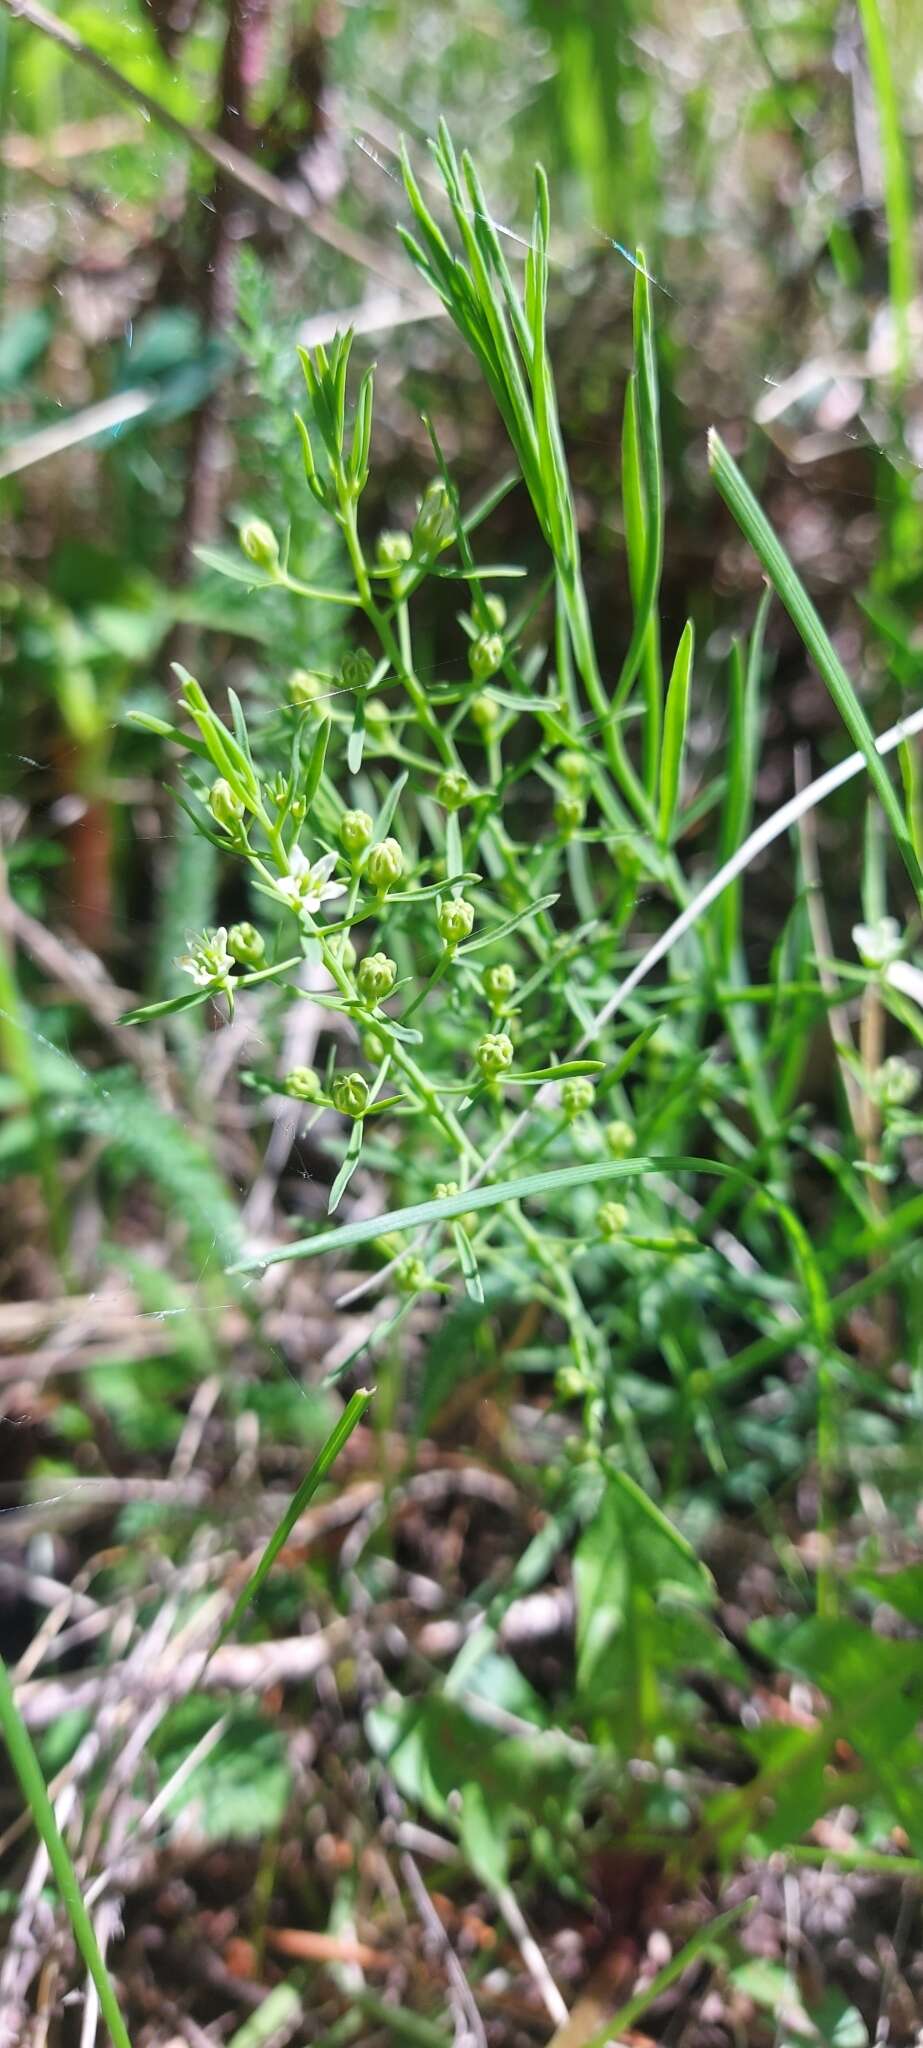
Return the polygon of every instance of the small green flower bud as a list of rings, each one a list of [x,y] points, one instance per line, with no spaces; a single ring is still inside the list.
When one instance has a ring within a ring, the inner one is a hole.
[[[448,810],[456,811],[469,802],[472,794],[470,780],[462,770],[448,770],[441,775],[437,787],[436,793],[438,801]]]
[[[561,1105],[568,1122],[573,1122],[580,1116],[592,1109],[595,1099],[595,1089],[591,1079],[583,1074],[569,1077],[563,1084],[561,1091]]]
[[[360,855],[372,841],[374,830],[373,820],[366,811],[358,809],[350,809],[345,812],[340,823],[340,841],[345,851],[352,856]]]
[[[512,1064],[514,1056],[513,1044],[507,1033],[487,1033],[478,1043],[475,1049],[475,1061],[485,1078],[492,1079],[508,1069]]]
[[[434,1195],[437,1200],[450,1198],[459,1192],[459,1182],[453,1180],[435,1184]]]
[[[303,668],[296,668],[289,676],[287,686],[288,695],[292,704],[299,708],[304,708],[314,703],[325,694],[328,687],[321,677]]]
[[[873,1077],[873,1090],[875,1099],[883,1109],[892,1109],[904,1107],[913,1099],[919,1089],[921,1077],[919,1072],[909,1061],[898,1055],[892,1055],[884,1061]]]
[[[623,1233],[629,1220],[628,1211],[624,1205],[616,1201],[606,1201],[598,1208],[596,1219],[599,1235],[607,1243],[615,1240]]]
[[[285,776],[279,772],[265,783],[264,788],[266,795],[276,808],[282,808],[286,805],[289,791],[289,785]]]
[[[416,1255],[408,1253],[394,1269],[394,1283],[398,1292],[407,1296],[413,1296],[424,1291],[429,1284],[429,1277],[424,1262]]]
[[[478,681],[483,682],[489,680],[501,667],[504,655],[504,642],[499,634],[493,633],[480,636],[469,645],[468,653],[469,665],[473,677]]]
[[[437,927],[440,935],[447,947],[453,948],[469,936],[473,928],[475,915],[473,906],[462,898],[441,900],[437,910]]]
[[[485,737],[500,719],[501,708],[495,700],[485,693],[481,693],[473,699],[470,708],[472,718]]]
[[[377,1031],[369,1029],[362,1033],[362,1048],[370,1062],[377,1064],[384,1058],[388,1050],[382,1037]]]
[[[554,803],[554,819],[563,836],[570,837],[582,827],[585,817],[585,806],[581,796],[574,794],[561,794]]]
[[[226,779],[221,777],[213,784],[208,797],[208,807],[213,817],[222,829],[233,834],[244,814],[245,804]]]
[[[228,932],[228,950],[235,961],[240,965],[256,969],[261,964],[265,953],[265,943],[262,936],[252,923],[244,921],[234,924]]]
[[[366,873],[372,885],[379,894],[383,894],[402,877],[404,864],[402,850],[396,838],[390,837],[371,847],[366,864]]]
[[[374,728],[378,730],[379,735],[387,728],[390,718],[388,707],[381,695],[377,691],[368,700],[365,711],[366,728],[370,731]]]
[[[482,987],[488,1002],[495,1013],[503,1012],[516,987],[516,974],[512,964],[505,962],[501,962],[484,970],[482,978]]]
[[[410,559],[413,551],[410,535],[403,531],[386,530],[379,535],[376,546],[376,555],[379,566],[384,569],[395,569]]]
[[[313,1068],[306,1066],[299,1066],[287,1072],[281,1085],[287,1094],[299,1100],[316,1101],[321,1093],[321,1086],[317,1075]]]
[[[449,494],[442,479],[434,479],[427,487],[416,517],[412,537],[412,552],[426,556],[437,553],[453,535],[455,529],[454,512]]]
[[[618,1159],[627,1156],[636,1146],[636,1135],[631,1125],[623,1119],[615,1119],[606,1126],[605,1135],[606,1147],[611,1156]]]
[[[507,608],[503,597],[497,593],[489,593],[485,599],[485,608],[492,627],[496,632],[502,632],[507,622]]]
[[[307,807],[305,797],[300,795],[293,798],[289,807],[289,815],[293,822],[298,823],[302,822],[305,818]]]
[[[355,967],[357,957],[355,947],[348,933],[343,933],[338,940],[339,952],[338,956],[341,962],[349,971]]]
[[[584,1370],[572,1361],[560,1366],[555,1375],[555,1392],[561,1400],[571,1401],[582,1399],[591,1387]]]
[[[396,962],[382,951],[364,957],[358,968],[357,983],[359,994],[363,1001],[370,1004],[381,1001],[392,991],[397,973]]]
[[[361,1116],[367,1105],[369,1092],[367,1080],[359,1073],[354,1071],[335,1075],[331,1087],[331,1099],[335,1108],[342,1114],[355,1118]]]
[[[347,652],[340,665],[339,673],[341,682],[346,688],[361,691],[367,687],[374,672],[375,664],[372,655],[364,647]]]
[[[565,750],[556,759],[554,766],[564,780],[573,785],[583,785],[587,780],[589,765],[585,756],[575,751]]]
[[[245,555],[256,565],[272,573],[279,569],[279,543],[270,525],[262,519],[252,519],[242,526],[239,533],[240,546]]]

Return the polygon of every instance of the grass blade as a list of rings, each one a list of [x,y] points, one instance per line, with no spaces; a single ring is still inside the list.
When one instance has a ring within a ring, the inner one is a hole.
[[[889,47],[889,33],[878,0],[858,0],[858,11],[862,27],[879,126],[883,169],[884,203],[888,234],[889,288],[895,332],[895,374],[903,382],[910,367],[909,315],[916,288],[913,230],[913,186]]]
[[[715,429],[709,430],[709,466],[719,492],[756,555],[789,614],[817,668],[857,749],[861,752],[872,781],[919,899],[923,902],[923,873],[901,805],[878,753],[874,735],[854,687],[839,658],[817,612],[786,553],[740,471]]]
[[[746,1181],[739,1169],[694,1157],[642,1157],[629,1161],[599,1160],[484,1186],[470,1187],[456,1194],[415,1204],[373,1217],[362,1218],[270,1252],[248,1258],[227,1269],[231,1273],[266,1270],[270,1265],[351,1248],[395,1231],[411,1230],[449,1221],[469,1212],[496,1207],[505,1203],[544,1197],[593,1182],[656,1173],[689,1170]]]
[[[658,830],[660,841],[665,847],[669,845],[680,787],[684,752],[694,648],[694,628],[691,620],[686,624],[678,646],[668,687],[665,709],[660,773]]]
[[[227,1640],[258,1593],[289,1535],[366,1411],[373,1397],[373,1390],[360,1389],[353,1395],[285,1511],[212,1647],[205,1668],[217,1649]]]
[[[79,1949],[99,1998],[99,2007],[114,2048],[132,2048],[109,1971],[103,1957],[67,1846],[62,1836],[33,1744],[20,1716],[6,1665],[0,1656],[0,1727],[13,1768],[48,1856],[49,1863]]]

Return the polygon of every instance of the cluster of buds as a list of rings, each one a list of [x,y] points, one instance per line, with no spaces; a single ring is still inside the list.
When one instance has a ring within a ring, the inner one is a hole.
[[[397,1264],[394,1271],[394,1283],[398,1292],[410,1298],[426,1290],[430,1283],[428,1273],[425,1265],[418,1255],[408,1252]]]
[[[595,1100],[595,1088],[589,1077],[584,1075],[573,1075],[564,1081],[561,1090],[561,1107],[568,1123],[573,1123],[581,1116],[592,1110]]]
[[[512,965],[506,961],[485,968],[482,977],[482,987],[490,1008],[497,1017],[508,1013],[509,1005],[516,988],[516,973]]]
[[[379,951],[363,958],[359,965],[356,979],[359,995],[363,1002],[371,1006],[377,1004],[391,993],[397,976],[397,963],[383,952]]]
[[[472,905],[461,897],[440,900],[437,910],[437,928],[447,950],[451,952],[471,934],[473,928],[475,913]]]
[[[485,1079],[494,1080],[512,1066],[514,1055],[513,1043],[506,1032],[484,1034],[475,1048],[475,1062]]]
[[[597,1212],[596,1221],[598,1233],[602,1240],[607,1243],[615,1242],[624,1232],[629,1220],[628,1210],[621,1202],[610,1200],[601,1204]]]

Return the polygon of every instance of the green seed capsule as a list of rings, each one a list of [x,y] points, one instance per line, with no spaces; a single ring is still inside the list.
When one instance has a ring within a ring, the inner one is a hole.
[[[444,546],[454,533],[455,525],[452,503],[445,485],[441,479],[434,479],[427,487],[415,521],[412,537],[412,549],[414,553],[425,556],[434,554]]]
[[[470,780],[462,770],[448,770],[440,777],[436,791],[437,799],[446,809],[455,812],[470,801],[472,792]]]
[[[294,669],[288,678],[287,691],[291,703],[299,708],[304,708],[314,703],[326,693],[329,687],[321,677],[303,668]]]
[[[379,535],[376,545],[376,555],[379,566],[384,569],[396,569],[409,560],[412,554],[412,543],[410,535],[403,531],[392,531],[386,530]]]
[[[296,1099],[310,1101],[317,1100],[321,1092],[320,1082],[314,1069],[307,1066],[298,1066],[287,1073],[283,1079],[282,1086],[285,1092]]]
[[[484,970],[482,977],[482,986],[488,1002],[493,1010],[498,1013],[504,1010],[515,990],[517,979],[515,970],[510,963],[501,962]]]
[[[262,519],[254,519],[245,523],[240,530],[239,539],[243,553],[256,565],[272,573],[278,569],[280,553],[278,540],[270,525]]]
[[[265,952],[265,942],[262,936],[252,923],[244,921],[234,924],[228,932],[228,950],[233,958],[238,964],[255,969],[263,960]]]
[[[496,633],[480,636],[469,645],[468,653],[469,665],[473,677],[478,681],[487,681],[500,669],[504,656],[504,645],[502,637]]]
[[[208,798],[208,806],[214,819],[225,831],[233,833],[244,814],[245,806],[242,799],[225,778],[218,778],[211,788]]]
[[[554,819],[564,837],[571,837],[583,825],[585,818],[585,806],[581,796],[574,794],[562,794],[556,800],[554,806]]]
[[[339,671],[341,683],[347,688],[360,692],[366,688],[372,677],[375,667],[374,661],[367,649],[360,648],[348,652],[343,658]]]
[[[437,929],[447,947],[454,947],[468,937],[473,929],[475,913],[472,905],[460,898],[443,900],[439,905],[437,911]]]
[[[365,871],[373,887],[382,894],[402,877],[404,865],[403,852],[396,839],[389,837],[370,848]]]
[[[367,1105],[369,1093],[368,1083],[360,1073],[354,1072],[335,1074],[331,1088],[331,1099],[335,1108],[342,1114],[355,1118],[361,1116]]]
[[[374,831],[373,819],[366,811],[359,809],[350,809],[345,812],[340,823],[339,833],[341,844],[347,853],[354,856],[360,855],[371,843]]]
[[[362,959],[357,972],[357,985],[360,996],[365,1003],[375,1003],[384,999],[392,990],[397,974],[397,963],[383,952],[379,951]]]

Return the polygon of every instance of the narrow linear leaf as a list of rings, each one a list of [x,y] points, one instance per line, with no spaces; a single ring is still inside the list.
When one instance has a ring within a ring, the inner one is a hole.
[[[370,1405],[375,1390],[361,1389],[354,1393],[289,1504],[215,1641],[209,1654],[209,1660],[233,1632],[262,1586],[287,1538]]]
[[[756,499],[716,430],[711,428],[708,439],[709,466],[717,488],[761,564],[794,623],[863,759],[918,896],[923,902],[923,874],[904,813],[878,751],[874,734],[852,683],[843,666],[815,608],[786,553]]]
[[[660,769],[658,826],[659,838],[664,846],[669,845],[680,789],[684,754],[694,647],[694,629],[691,619],[686,625],[680,639],[668,686],[665,709]]]
[[[500,1206],[508,1202],[538,1199],[597,1181],[688,1170],[739,1181],[743,1185],[754,1185],[741,1169],[690,1156],[669,1156],[658,1158],[643,1157],[628,1161],[601,1160],[520,1177],[504,1182],[462,1190],[458,1194],[419,1203],[351,1223],[240,1262],[229,1268],[229,1272],[262,1271],[277,1263],[344,1250],[386,1234],[450,1221],[465,1213]]]

